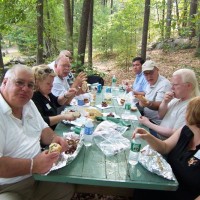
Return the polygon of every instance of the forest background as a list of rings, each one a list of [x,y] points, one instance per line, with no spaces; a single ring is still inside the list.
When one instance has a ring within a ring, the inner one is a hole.
[[[60,51],[64,49],[68,49],[72,52],[74,61],[71,68],[77,72],[83,70],[88,74],[98,74],[105,79],[106,84],[110,84],[112,75],[116,75],[119,85],[123,79],[133,80],[134,75],[130,70],[132,63],[132,57],[141,56],[145,59],[150,58],[156,61],[162,74],[169,78],[171,77],[173,71],[179,68],[190,68],[194,70],[199,78],[200,72],[200,2],[197,0],[0,0],[0,75],[3,75],[6,69],[17,63],[25,64],[31,66],[44,63],[48,64],[57,57]],[[102,199],[102,197],[98,196],[75,196],[74,199]],[[11,52],[14,47],[18,52]],[[114,199],[106,197],[104,199]]]
[[[199,74],[196,64],[198,64],[200,51],[200,6],[198,0],[94,0],[0,0],[0,68],[3,72],[6,65],[18,62],[32,66],[44,63],[48,63],[55,59],[61,50],[67,49],[72,52],[74,60],[72,67],[77,72],[83,70],[90,74],[99,73],[106,81],[110,82],[110,76],[115,73],[118,79],[121,79],[122,72],[129,76],[129,70],[132,58],[136,56],[141,56],[144,58],[152,54],[156,56],[150,57],[155,60],[160,56],[162,62],[162,56],[169,57],[161,68],[167,76],[171,74],[174,69],[184,67],[192,68]],[[180,51],[180,49],[191,49],[191,61],[195,60],[195,66],[187,62],[180,63],[176,63],[172,66],[166,67],[172,63],[172,54]],[[13,45],[17,46],[21,55],[26,56],[26,59],[21,58],[17,61],[7,53],[6,49]],[[147,53],[153,49],[162,49],[154,53]],[[99,63],[104,64],[103,68]]]

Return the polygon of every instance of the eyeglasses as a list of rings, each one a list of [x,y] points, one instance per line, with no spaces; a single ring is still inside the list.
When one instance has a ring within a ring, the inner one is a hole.
[[[25,81],[17,79],[14,79],[14,82],[17,87],[22,88],[26,86],[30,89],[33,90],[35,85],[34,84],[33,82],[26,83]]]
[[[183,83],[175,84],[171,83],[171,86],[174,87],[175,87],[186,84],[187,83]]]
[[[155,70],[154,68],[154,70],[149,70],[148,72],[146,71],[142,73],[146,76],[151,75],[153,75],[155,71]]]

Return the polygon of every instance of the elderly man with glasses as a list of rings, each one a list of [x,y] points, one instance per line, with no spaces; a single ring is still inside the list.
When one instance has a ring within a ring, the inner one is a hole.
[[[161,104],[160,104],[158,112],[160,119],[162,119],[161,123],[159,126],[149,121],[149,119],[145,117],[140,117],[139,122],[145,125],[156,132],[159,139],[165,139],[169,137],[179,128],[183,127],[185,124],[185,118],[186,108],[188,104],[191,99],[192,98],[200,95],[197,79],[195,74],[193,70],[187,69],[180,69],[176,71],[175,71],[172,76],[171,82],[172,87],[170,92],[166,92]]]
[[[35,181],[32,175],[33,173],[44,174],[50,170],[53,165],[59,159],[59,153],[54,152],[49,154],[47,150],[41,152],[40,142],[43,144],[48,145],[52,142],[59,143],[62,147],[62,152],[67,151],[67,142],[61,137],[57,136],[54,132],[44,121],[35,105],[31,99],[33,95],[35,79],[31,68],[23,66],[15,66],[7,71],[3,80],[0,90],[1,90],[0,97],[0,175],[0,199],[18,200],[31,199],[41,199],[45,200],[54,199],[66,200],[72,198],[74,191],[73,185],[64,183],[64,184],[49,182],[45,182]]]
[[[171,85],[169,80],[159,74],[159,70],[158,66],[155,62],[151,60],[147,60],[142,66],[142,71],[148,83],[146,89],[145,94],[145,98],[139,98],[139,106],[143,108],[144,116],[145,116],[152,122],[158,125],[162,122],[161,121],[158,116],[158,109],[163,99],[166,92],[171,90]]]
[[[72,65],[73,58],[71,52],[67,50],[62,50],[61,52],[60,50],[59,56],[64,56],[68,58],[69,58],[70,65],[71,63]],[[70,87],[73,83],[75,78],[72,72],[70,70],[68,74],[66,77],[67,80]],[[54,70],[55,65],[55,61],[54,61],[49,64],[48,65],[50,68]]]

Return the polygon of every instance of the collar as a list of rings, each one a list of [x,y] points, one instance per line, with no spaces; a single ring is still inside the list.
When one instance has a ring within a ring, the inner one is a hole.
[[[12,115],[12,109],[3,97],[1,93],[0,96],[0,110],[2,110],[2,113],[6,115]],[[32,112],[30,112],[30,108],[31,102],[33,100],[31,100],[26,104],[24,105],[22,113],[23,118],[33,118]]]
[[[143,74],[143,72],[140,73],[135,75],[138,77],[141,77]]]

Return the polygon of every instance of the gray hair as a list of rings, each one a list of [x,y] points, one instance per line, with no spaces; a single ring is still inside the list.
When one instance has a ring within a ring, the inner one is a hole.
[[[8,70],[5,74],[4,78],[13,78],[15,76],[15,72],[18,71],[26,71],[32,74],[33,74],[33,73],[30,67],[29,67],[25,65],[16,65],[11,68],[9,69]]]
[[[184,84],[185,83],[191,83],[193,86],[193,90],[191,96],[193,97],[200,96],[200,93],[197,79],[194,71],[190,69],[182,68],[184,69],[180,69],[174,72],[173,75],[174,76],[178,76],[176,75],[180,76]]]

